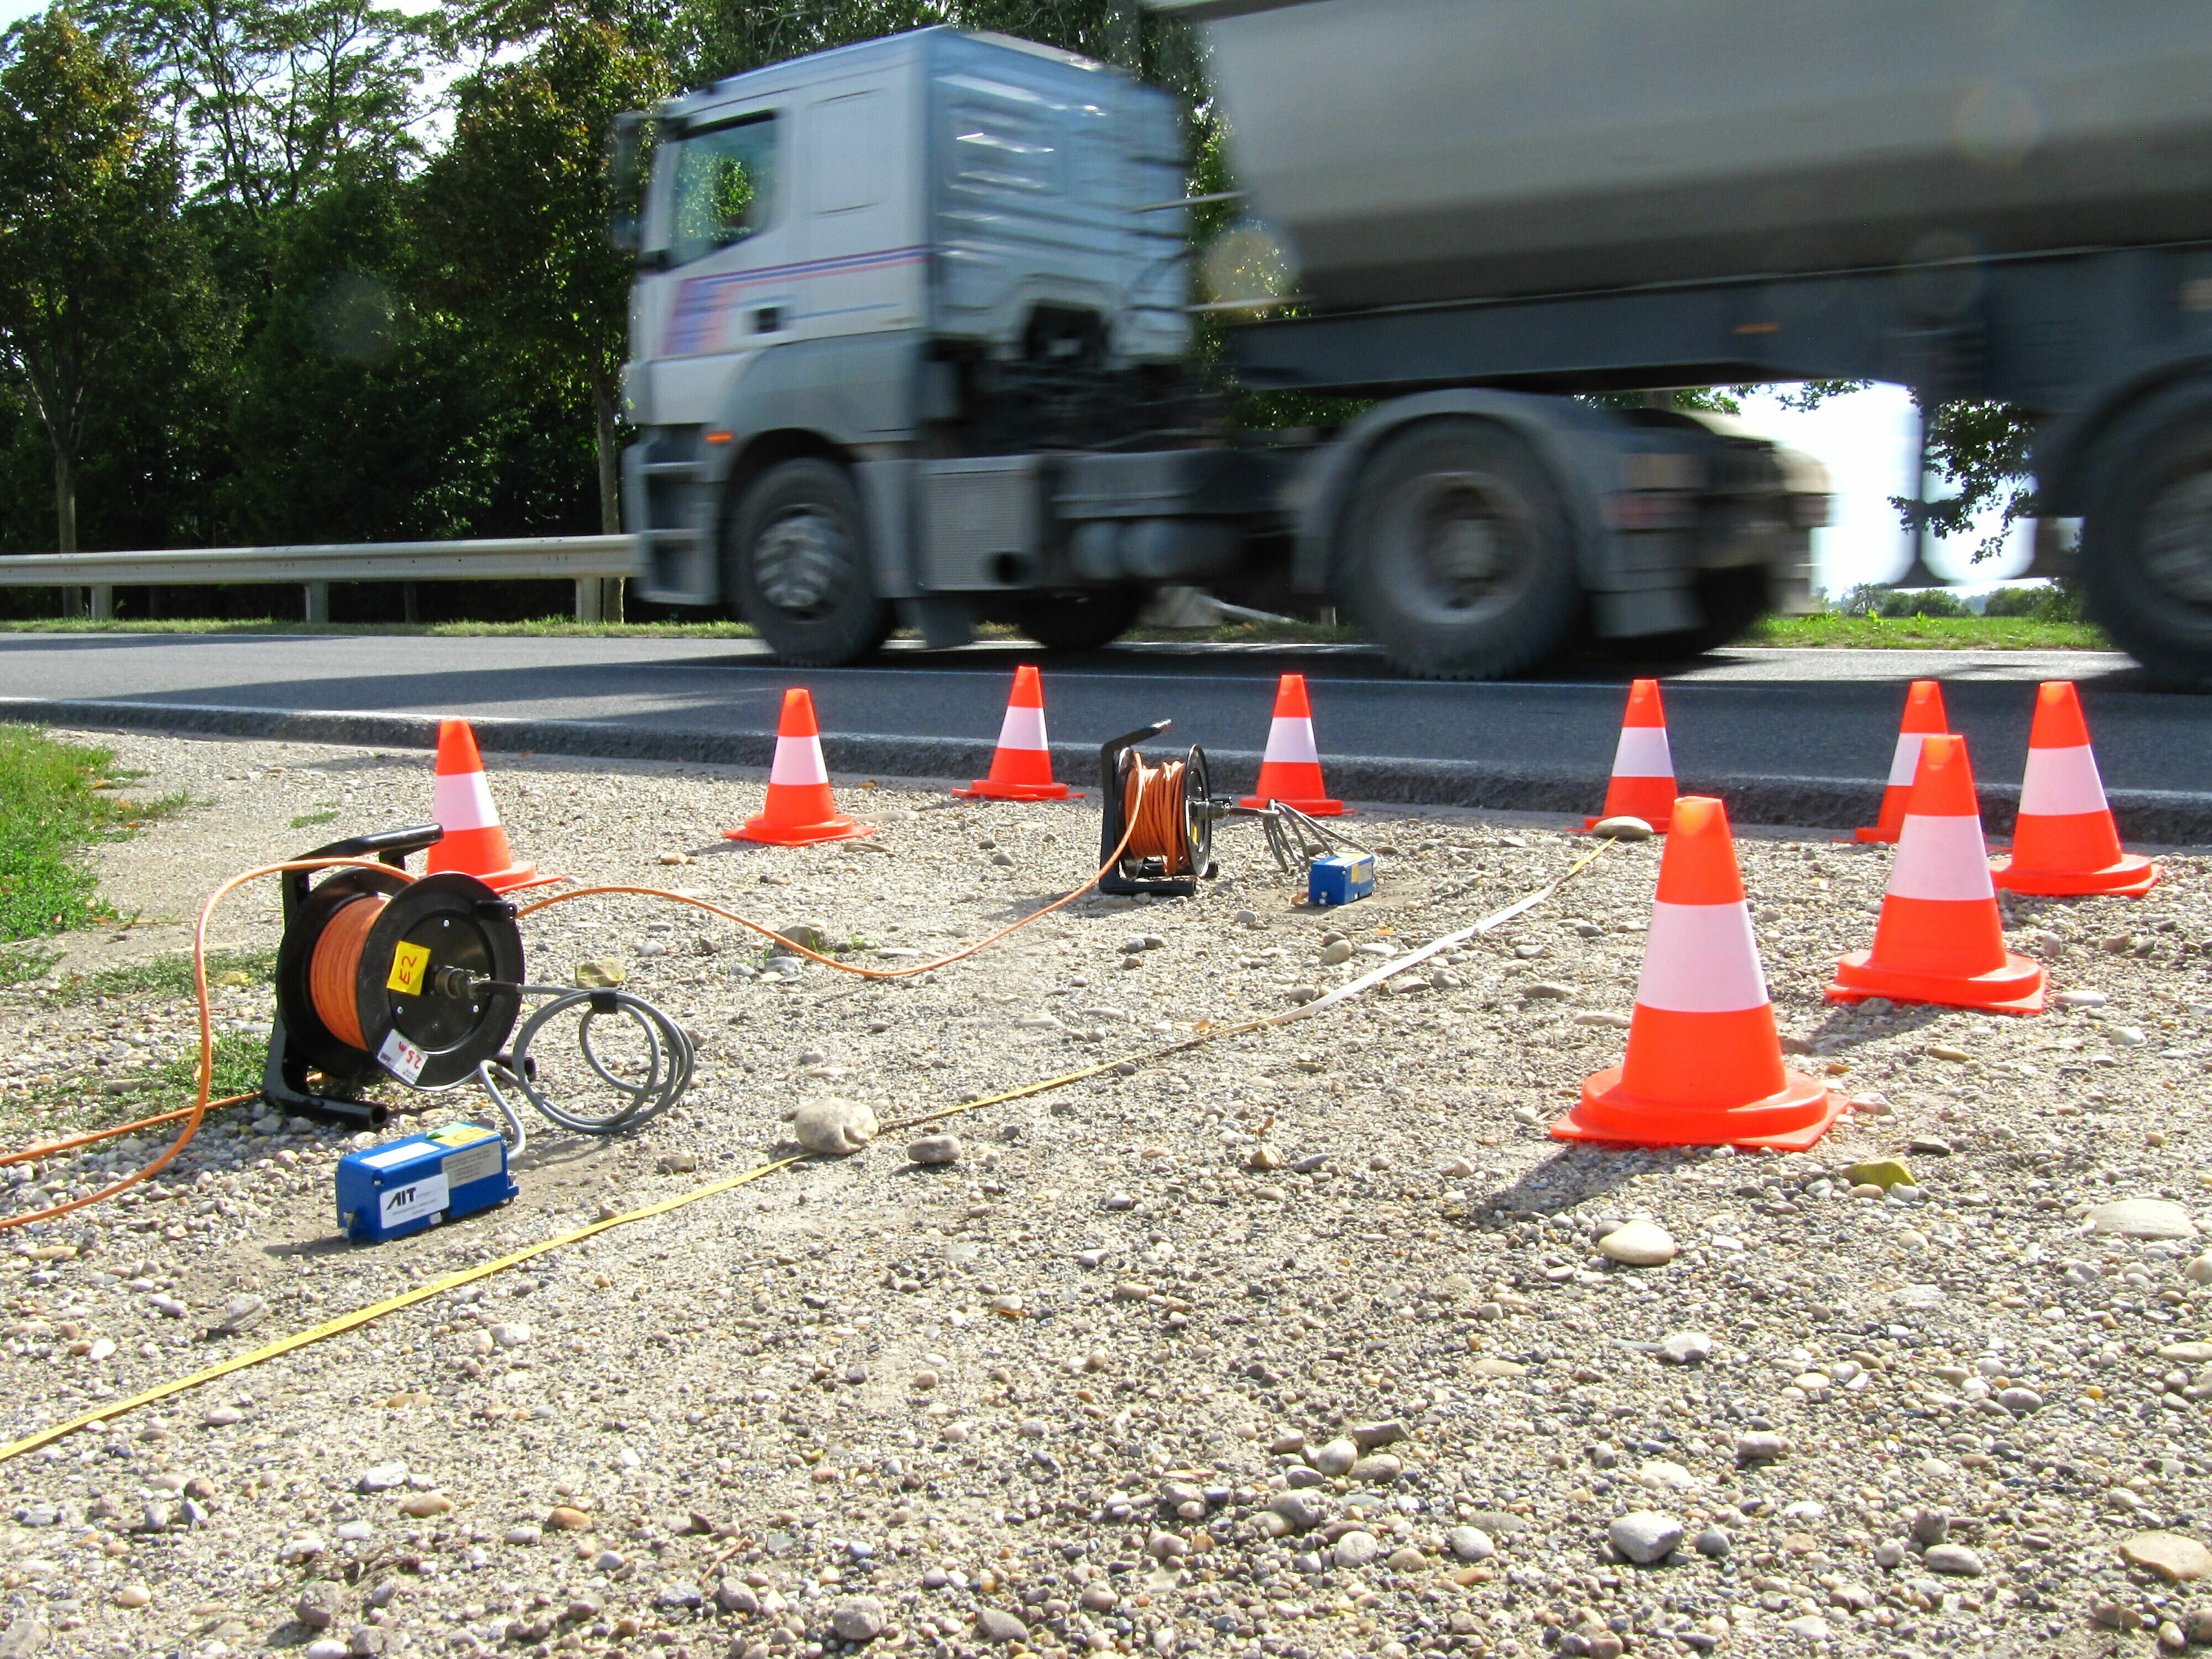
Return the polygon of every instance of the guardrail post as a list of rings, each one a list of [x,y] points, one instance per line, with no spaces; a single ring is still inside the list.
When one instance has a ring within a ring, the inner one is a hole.
[[[89,588],[89,614],[93,620],[112,620],[114,615],[113,598],[114,587],[109,585],[94,585]]]
[[[327,623],[330,620],[330,583],[326,581],[310,581],[304,584],[305,595],[303,621],[312,623]]]
[[[580,623],[597,623],[602,620],[602,602],[603,585],[600,577],[590,577],[575,579],[574,619]]]

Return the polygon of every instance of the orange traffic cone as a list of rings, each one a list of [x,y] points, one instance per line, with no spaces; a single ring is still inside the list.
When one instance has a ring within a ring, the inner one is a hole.
[[[428,848],[425,865],[428,873],[457,872],[474,876],[495,890],[505,891],[566,879],[558,876],[538,877],[533,866],[516,864],[489,790],[482,759],[471,725],[464,720],[441,720],[435,760],[433,816],[444,830],[443,837]]]
[[[2049,896],[2106,895],[2140,896],[2159,882],[2162,871],[2147,857],[2123,854],[2074,684],[2048,681],[2039,689],[2010,858],[1995,864],[1996,885],[2022,893]]]
[[[1660,687],[1655,679],[1633,680],[1602,813],[1585,820],[1586,830],[1607,818],[1626,815],[1640,818],[1662,833],[1668,830],[1677,792]]]
[[[739,829],[723,831],[726,838],[781,846],[802,846],[874,834],[874,829],[837,813],[820,743],[817,724],[808,690],[796,688],[786,690],[763,811]]]
[[[1035,666],[1018,665],[988,778],[973,781],[969,787],[951,792],[960,798],[1009,800],[1064,799],[1080,794],[1053,779],[1039,671]]]
[[[1775,1018],[1760,964],[1724,807],[1718,799],[1690,796],[1670,803],[1673,829],[1664,851],[1624,1064],[1589,1077],[1579,1104],[1552,1127],[1554,1139],[1648,1146],[1741,1146],[1803,1151],[1820,1140],[1843,1109],[1843,1099],[1820,1081],[1784,1070]]]
[[[1844,957],[1826,994],[1832,1000],[1857,1001],[1870,997],[2002,1012],[2038,1012],[2045,1006],[2045,975],[2041,964],[2006,952],[1965,739],[1954,734],[1926,737],[1871,950]]]
[[[1262,807],[1278,800],[1311,817],[1344,816],[1349,811],[1341,800],[1327,799],[1304,675],[1289,672],[1280,677],[1270,731],[1255,793],[1239,802],[1245,807]]]
[[[1948,723],[1939,682],[1920,679],[1911,684],[1876,826],[1856,829],[1854,836],[1858,842],[1894,844],[1899,837],[1924,736],[1948,732]]]

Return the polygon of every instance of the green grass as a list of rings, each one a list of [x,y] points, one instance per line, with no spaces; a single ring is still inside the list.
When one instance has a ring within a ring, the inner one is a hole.
[[[109,792],[142,775],[116,772],[112,750],[59,742],[33,727],[0,723],[0,945],[12,944],[75,928],[113,915],[97,897],[94,875],[82,863],[82,852],[93,842],[120,837],[149,818],[170,815],[188,803],[181,795],[133,803]]]
[[[218,1032],[214,1045],[210,1097],[218,1099],[257,1091],[262,1085],[267,1041],[240,1032]],[[198,1055],[196,1048],[191,1054],[167,1062],[159,1071],[158,1088],[149,1092],[161,1103],[147,1108],[148,1113],[191,1104],[198,1085]]]
[[[112,967],[67,979],[55,991],[56,1000],[67,1003],[83,1003],[101,997],[132,997],[180,998],[192,996],[194,988],[191,957],[183,952]],[[210,987],[216,988],[226,975],[242,974],[253,984],[266,984],[273,974],[276,955],[275,951],[210,951],[206,961]]]
[[[33,943],[0,947],[0,989],[9,988],[38,978],[61,959],[61,953]]]
[[[2057,622],[2017,617],[1848,617],[1831,615],[1793,618],[1771,617],[1760,623],[1743,641],[1747,644],[1784,647],[1916,649],[2112,649],[2109,641],[2094,624],[2078,622]]]
[[[326,824],[337,819],[338,814],[337,809],[329,809],[295,817],[290,820],[290,829],[300,830]]]

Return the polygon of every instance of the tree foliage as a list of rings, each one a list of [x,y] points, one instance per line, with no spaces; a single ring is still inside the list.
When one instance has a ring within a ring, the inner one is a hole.
[[[205,328],[208,313],[200,252],[175,217],[180,187],[178,149],[149,108],[142,82],[126,55],[89,37],[66,13],[56,12],[21,23],[6,34],[0,76],[0,368],[43,431],[52,457],[55,545],[64,552],[76,548],[79,464],[95,420],[124,417],[124,401]]]

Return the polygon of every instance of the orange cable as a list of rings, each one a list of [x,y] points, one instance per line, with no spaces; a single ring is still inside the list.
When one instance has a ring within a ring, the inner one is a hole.
[[[913,976],[963,960],[1025,926],[1064,907],[1091,889],[1119,863],[1140,821],[1132,812],[1121,842],[1096,872],[1083,884],[1046,907],[1021,918],[971,945],[932,962],[896,969],[872,969],[843,963],[799,945],[761,923],[704,900],[665,890],[628,884],[585,887],[558,894],[518,909],[518,917],[529,915],[550,907],[586,896],[626,894],[659,897],[690,905],[737,922],[817,963],[867,979],[890,980]],[[1138,781],[1137,804],[1141,805],[1145,779]],[[1158,774],[1146,772],[1146,780]]]

